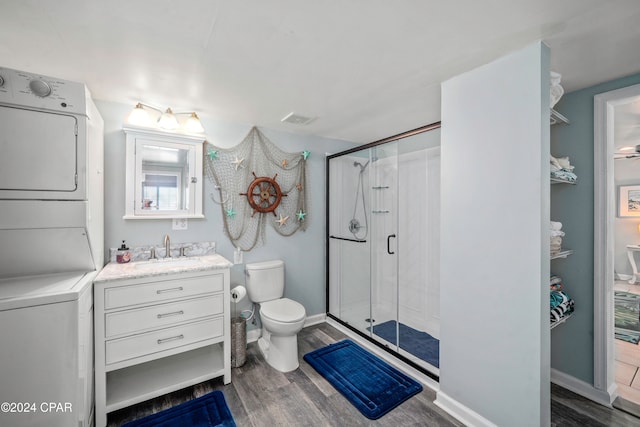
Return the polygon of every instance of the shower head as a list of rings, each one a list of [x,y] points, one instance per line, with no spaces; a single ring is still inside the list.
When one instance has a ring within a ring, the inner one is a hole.
[[[360,173],[364,172],[369,163],[369,161],[368,161],[363,165],[359,162],[356,161],[353,163],[354,167],[359,166],[360,168]]]

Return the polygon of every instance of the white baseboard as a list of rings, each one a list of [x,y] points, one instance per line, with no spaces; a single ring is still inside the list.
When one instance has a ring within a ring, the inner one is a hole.
[[[309,316],[306,318],[304,326],[305,328],[311,326],[325,322],[326,318],[326,314],[322,313],[315,315]],[[255,328],[247,331],[247,343],[256,342],[260,337],[262,332],[261,328]]]
[[[464,405],[453,399],[445,393],[440,390],[438,390],[436,399],[434,403],[446,412],[464,424],[469,426],[484,427],[496,427],[496,425]]]
[[[315,315],[309,316],[306,318],[304,326],[305,328],[311,326],[318,324],[324,323],[326,320],[326,314],[323,313]]]
[[[617,394],[615,382],[612,386],[610,390],[604,391],[597,389],[592,385],[572,376],[552,368],[550,371],[551,377],[551,382],[595,402],[608,407],[612,407],[612,403]]]

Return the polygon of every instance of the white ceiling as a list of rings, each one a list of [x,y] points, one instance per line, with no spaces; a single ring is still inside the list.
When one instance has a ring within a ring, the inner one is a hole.
[[[3,0],[0,15],[0,66],[85,82],[96,99],[129,103],[140,101],[177,110],[196,110],[204,118],[360,142],[368,142],[440,120],[440,83],[537,40],[543,40],[552,48],[551,68],[563,75],[562,84],[567,92],[640,71],[640,2],[636,0],[460,0],[447,2],[440,0],[340,0],[176,0]],[[318,119],[303,127],[279,122],[291,111]]]

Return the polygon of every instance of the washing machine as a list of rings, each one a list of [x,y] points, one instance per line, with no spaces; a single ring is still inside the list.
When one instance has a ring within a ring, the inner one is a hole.
[[[0,426],[39,426],[82,427],[92,425],[93,391],[93,342],[92,281],[103,265],[103,122],[85,84],[38,74],[0,67]]]

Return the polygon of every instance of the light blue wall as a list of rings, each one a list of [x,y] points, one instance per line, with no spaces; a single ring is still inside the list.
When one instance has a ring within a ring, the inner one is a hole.
[[[353,147],[352,143],[324,138],[283,133],[261,128],[266,137],[284,151],[294,152],[306,149],[312,152],[307,162],[309,205],[307,218],[309,222],[306,232],[299,231],[290,237],[283,237],[267,225],[266,244],[244,254],[244,263],[273,259],[284,259],[286,267],[286,280],[285,295],[304,304],[308,316],[325,312],[325,162],[325,153],[337,152]],[[205,179],[204,198],[204,211],[206,218],[201,220],[188,220],[188,230],[180,231],[172,230],[171,220],[123,220],[125,195],[125,135],[122,129],[123,122],[133,105],[97,101],[96,103],[105,123],[105,249],[117,247],[124,238],[130,246],[154,244],[161,247],[164,234],[169,234],[173,243],[200,241],[215,241],[220,254],[233,262],[233,247],[223,231],[222,215],[219,205],[214,204],[209,195],[213,188]],[[212,144],[223,147],[231,147],[241,142],[252,127],[202,119],[208,139]],[[244,284],[243,264],[232,267],[231,276],[233,282]]]
[[[593,315],[594,305],[593,285],[594,191],[594,135],[593,104],[595,95],[628,86],[640,83],[640,74],[615,80],[564,95],[555,108],[569,119],[572,124],[552,126],[551,151],[555,156],[568,155],[578,177],[577,186],[553,185],[551,193],[551,220],[563,222],[563,229],[566,233],[563,242],[564,247],[574,250],[574,254],[564,260],[554,260],[550,270],[563,278],[566,292],[575,300],[576,311],[573,317],[553,330],[551,340],[551,367],[593,385],[593,353],[594,339]]]

